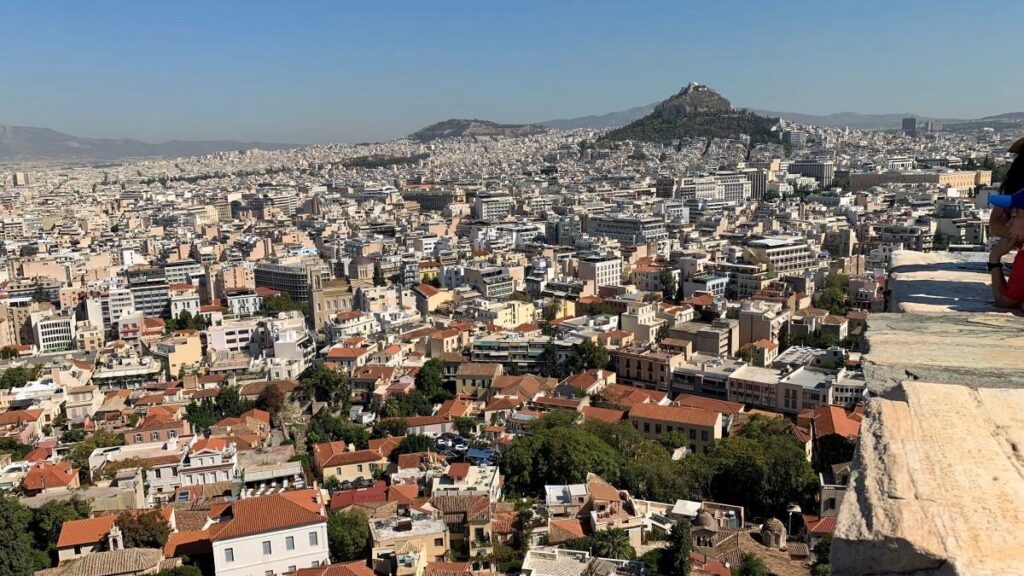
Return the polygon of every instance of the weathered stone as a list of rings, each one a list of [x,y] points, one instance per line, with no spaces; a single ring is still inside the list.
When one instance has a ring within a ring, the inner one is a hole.
[[[887,398],[874,398],[868,403],[848,494],[840,511],[832,547],[833,575],[1003,575],[1024,573],[1024,461],[1024,389],[970,388],[953,384],[907,381],[891,391]]]
[[[978,252],[966,253],[895,251],[892,256],[887,287],[889,291],[889,312],[931,313],[954,312],[983,312],[996,310],[993,303],[989,273],[986,268],[987,254]]]
[[[1024,318],[1007,313],[950,314],[874,314],[869,317],[865,336],[868,350],[861,360],[869,388],[874,392],[882,392],[907,379],[966,385],[970,387],[1024,387]]]

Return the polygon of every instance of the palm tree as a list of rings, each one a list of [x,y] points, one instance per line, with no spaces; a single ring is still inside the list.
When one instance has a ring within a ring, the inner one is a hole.
[[[636,558],[636,553],[630,541],[628,532],[620,528],[610,528],[606,530],[597,532],[593,534],[592,539],[593,549],[592,554],[598,557],[627,560]]]

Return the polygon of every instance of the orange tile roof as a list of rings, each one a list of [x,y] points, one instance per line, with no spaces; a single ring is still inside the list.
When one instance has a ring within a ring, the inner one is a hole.
[[[356,561],[347,563],[324,565],[312,568],[303,568],[291,573],[289,576],[375,576],[374,571],[366,565],[365,561]]]
[[[319,497],[317,489],[291,491],[272,495],[237,500],[233,502],[222,512],[220,521],[209,528],[211,542],[215,542],[326,522],[326,517],[323,505],[314,500]]]
[[[743,404],[688,394],[680,394],[675,399],[675,403],[681,406],[696,408],[728,414],[735,414],[740,412],[745,408]]]
[[[107,536],[114,525],[117,516],[109,515],[76,520],[67,521],[63,523],[57,543],[57,548],[62,548],[90,544],[103,541]]]
[[[708,427],[713,427],[718,421],[720,413],[703,409],[679,406],[664,406],[647,403],[634,405],[630,410],[629,414],[630,418],[639,418],[674,423]]]
[[[587,406],[582,409],[583,416],[587,419],[596,420],[608,423],[615,423],[621,421],[624,415],[624,412],[620,410],[610,409],[591,406]]]
[[[321,469],[359,463],[376,462],[385,458],[380,451],[370,449],[345,452],[345,446],[344,442],[317,443],[314,447],[314,452],[317,462]]]
[[[78,476],[78,469],[74,468],[69,462],[52,463],[46,460],[35,463],[23,479],[23,489],[34,491],[52,488],[69,487],[76,483]]]

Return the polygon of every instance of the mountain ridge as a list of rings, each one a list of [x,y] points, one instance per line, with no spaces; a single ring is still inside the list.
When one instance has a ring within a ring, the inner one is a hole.
[[[677,93],[656,105],[649,114],[622,127],[611,131],[602,136],[602,140],[627,140],[662,141],[689,138],[723,138],[736,139],[743,135],[748,136],[753,144],[773,141],[778,118],[760,116],[748,110],[734,108],[729,100],[708,86],[692,82]]]
[[[116,160],[135,157],[178,157],[193,156],[225,151],[250,149],[277,150],[293,148],[298,145],[288,144],[226,140],[174,140],[158,143],[149,143],[133,139],[91,138],[74,136],[48,128],[13,125],[0,125],[0,160],[32,159],[37,160]]]
[[[542,133],[546,131],[545,127],[533,124],[502,124],[492,121],[476,119],[448,119],[425,127],[411,134],[410,138],[425,142],[441,138],[479,136],[524,136]]]

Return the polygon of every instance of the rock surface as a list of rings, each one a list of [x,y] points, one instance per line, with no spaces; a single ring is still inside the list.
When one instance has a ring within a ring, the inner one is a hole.
[[[887,287],[890,291],[890,312],[931,313],[996,311],[993,302],[989,274],[986,267],[987,254],[978,252],[967,253],[897,251],[892,255],[890,272]]]
[[[848,495],[841,506],[830,559],[834,575],[990,575],[1019,574],[1024,568],[1024,475],[1024,390],[968,387],[949,384],[907,381],[891,391],[888,397],[872,399],[868,404]]]
[[[865,337],[868,349],[861,362],[869,388],[876,393],[883,392],[908,379],[981,387],[1001,387],[1024,388],[1024,319],[1009,313],[943,314],[885,314],[869,315]]]

